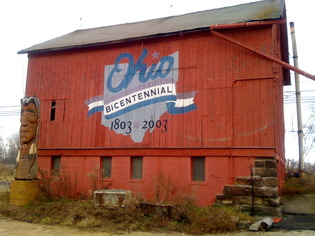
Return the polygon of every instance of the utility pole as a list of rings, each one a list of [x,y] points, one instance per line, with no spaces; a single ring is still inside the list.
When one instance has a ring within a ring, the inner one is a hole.
[[[295,80],[296,100],[297,118],[298,128],[298,132],[299,152],[299,169],[300,177],[303,178],[305,169],[304,166],[304,154],[303,141],[304,137],[303,130],[302,122],[301,101],[301,96],[300,85],[299,74],[295,72]],[[290,22],[291,37],[292,41],[293,56],[294,66],[298,68],[298,58],[296,42],[294,22]]]

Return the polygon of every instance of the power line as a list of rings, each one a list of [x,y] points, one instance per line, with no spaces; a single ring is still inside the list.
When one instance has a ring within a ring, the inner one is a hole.
[[[20,111],[6,111],[4,112],[0,112],[0,117],[7,116],[19,116],[20,115]]]
[[[305,104],[315,103],[315,96],[313,96],[315,90],[303,90],[303,94],[301,93],[301,101],[304,105]],[[284,103],[286,104],[295,103],[296,101],[296,92],[294,91],[285,91],[283,97]],[[313,94],[310,94],[311,93]]]
[[[0,117],[11,116],[19,116],[21,114],[5,114],[1,115],[0,113]]]
[[[11,116],[16,116],[20,115],[21,112],[20,109],[16,109],[21,106],[19,105],[10,105],[6,106],[0,106],[0,117]]]
[[[19,107],[22,105],[9,105],[7,106],[0,106],[0,109],[5,108]]]
[[[301,92],[315,92],[315,90],[301,90]],[[284,93],[295,93],[295,91],[291,90],[293,91],[284,91]]]
[[[305,99],[301,99],[302,104],[315,104],[315,98],[303,98]],[[296,100],[294,99],[288,99],[284,100],[284,103],[287,104],[291,104],[296,103]]]

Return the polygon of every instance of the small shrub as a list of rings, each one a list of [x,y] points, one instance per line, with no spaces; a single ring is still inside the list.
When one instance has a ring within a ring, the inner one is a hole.
[[[35,202],[24,207],[10,206],[8,194],[0,194],[0,214],[14,219],[24,221],[36,223],[69,225],[84,229],[93,228],[99,231],[114,232],[139,231],[144,231],[165,232],[169,233],[174,232],[180,232],[192,234],[203,234],[225,232],[232,232],[238,229],[238,223],[247,217],[231,209],[219,208],[201,207],[196,205],[192,196],[187,189],[184,188],[175,188],[169,179],[160,176],[155,184],[164,183],[159,190],[157,197],[158,203],[163,202],[171,202],[173,208],[171,218],[153,215],[145,215],[139,208],[139,199],[133,199],[127,207],[113,210],[102,208],[95,208],[92,200],[84,200],[76,201],[60,197],[42,198],[41,201]],[[52,194],[53,185],[55,180],[54,176],[49,175],[43,171],[42,174],[42,185],[42,189],[46,189],[46,194]],[[179,190],[183,189],[183,193]]]
[[[40,185],[42,194],[42,198],[50,200],[57,198],[63,197],[70,198],[79,199],[77,198],[82,198],[82,195],[78,196],[76,191],[77,187],[77,176],[75,175],[71,177],[66,171],[63,167],[60,172],[58,174],[41,169],[39,169],[40,179]]]
[[[218,208],[214,207],[202,207],[195,205],[188,204],[186,207],[181,206],[180,211],[176,219],[171,223],[174,225],[180,226],[180,228],[184,228],[185,233],[196,234],[203,234],[225,232],[231,232],[248,227],[253,220],[253,218],[236,211],[236,210],[231,208],[221,207]]]
[[[40,185],[42,196],[42,198],[46,198],[51,200],[53,197],[54,196],[53,191],[53,178],[48,171],[44,170],[39,168],[38,170],[41,177],[40,180]]]
[[[231,232],[238,229],[235,214],[228,210],[208,207],[200,207],[189,203],[177,206],[180,210],[180,214],[175,218],[170,219],[151,215],[145,215],[138,210],[138,206],[136,202],[132,204],[128,207],[115,210],[111,210],[103,208],[94,208],[93,201],[75,201],[60,198],[52,201],[39,201],[23,207],[10,206],[8,203],[8,196],[0,195],[0,214],[18,220],[36,223],[53,224],[58,224],[75,226],[82,229],[96,228],[100,231],[115,232],[138,231],[171,232],[180,232],[192,234],[200,234],[226,232]],[[237,219],[241,219],[240,215]]]
[[[91,195],[97,188],[98,175],[97,172],[91,172],[87,174],[88,179],[89,177],[90,183],[90,187]]]
[[[167,204],[180,205],[190,203],[195,203],[195,199],[191,186],[187,185],[188,186],[178,186],[173,183],[170,178],[160,173],[159,174],[155,176],[153,180],[154,194],[154,202],[160,204]]]
[[[219,209],[211,208],[205,208],[200,211],[197,211],[193,214],[194,218],[192,222],[190,227],[191,233],[196,233],[200,234],[205,233],[228,232],[235,231],[237,230],[235,223],[232,219],[227,212]]]

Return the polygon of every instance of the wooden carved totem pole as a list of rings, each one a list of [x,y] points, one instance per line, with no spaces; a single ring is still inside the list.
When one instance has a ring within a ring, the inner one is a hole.
[[[34,200],[38,197],[39,191],[39,181],[37,178],[37,172],[38,168],[37,161],[37,142],[39,122],[40,107],[39,100],[35,97],[26,97],[21,99],[20,138],[20,147],[19,152],[17,158],[15,178],[11,185],[10,200],[10,204],[15,205],[25,205]]]

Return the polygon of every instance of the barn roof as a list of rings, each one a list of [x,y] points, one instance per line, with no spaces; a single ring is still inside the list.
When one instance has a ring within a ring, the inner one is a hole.
[[[209,29],[210,25],[223,24],[229,24],[247,22],[273,20],[282,19],[285,13],[284,0],[266,0],[264,1],[254,2],[235,6],[203,11],[181,15],[167,17],[144,21],[89,29],[79,30],[70,33],[33,46],[19,51],[20,54],[24,53],[43,52],[86,47],[102,45],[129,40],[134,40],[148,37],[187,32],[206,29]]]

